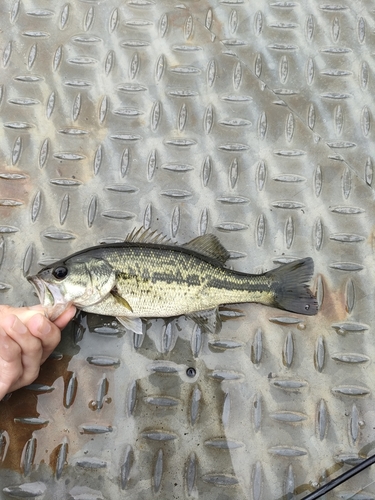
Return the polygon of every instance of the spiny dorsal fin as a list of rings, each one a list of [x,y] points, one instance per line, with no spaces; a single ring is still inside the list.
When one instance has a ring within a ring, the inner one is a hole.
[[[153,232],[150,228],[145,230],[143,226],[138,229],[134,228],[131,233],[128,234],[124,242],[144,243],[165,244],[173,244],[173,242],[166,236],[160,233],[155,230]]]
[[[212,234],[205,234],[207,235],[200,236],[183,245],[183,247],[194,251],[200,254],[218,261],[222,264],[225,264],[229,257],[229,253],[220,242],[216,236]]]

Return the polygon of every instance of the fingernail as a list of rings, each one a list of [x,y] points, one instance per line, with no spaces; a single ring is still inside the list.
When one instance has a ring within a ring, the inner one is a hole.
[[[27,333],[28,329],[27,328],[16,316],[12,326],[12,330],[16,333],[21,334],[23,334]]]
[[[46,335],[50,333],[52,327],[50,322],[46,319],[43,318],[43,320],[41,324],[38,329],[42,335]]]

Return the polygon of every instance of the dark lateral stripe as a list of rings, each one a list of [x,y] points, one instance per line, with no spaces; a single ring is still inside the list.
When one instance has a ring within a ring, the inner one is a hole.
[[[201,286],[203,280],[198,275],[190,274],[184,278],[180,275],[181,276],[171,274],[155,272],[151,274],[150,282],[154,284],[158,282],[174,283],[183,285],[196,286]]]
[[[233,276],[231,272],[228,276],[222,278],[218,277],[214,277],[210,278],[207,282],[207,286],[211,288],[216,288],[229,290],[233,290],[253,292],[268,292],[272,291],[271,287],[271,283],[269,284],[263,282],[257,278],[255,282],[251,279],[250,275],[247,279],[243,277],[240,280],[238,276]]]
[[[117,277],[125,281],[131,279],[136,279],[145,282],[149,281],[153,284],[158,282],[171,283],[182,284],[180,285],[186,284],[190,286],[201,286],[203,279],[197,274],[189,274],[183,278],[180,271],[176,268],[173,272],[167,273],[169,272],[151,271],[147,271],[147,275],[142,271],[138,273],[134,272],[133,275],[131,271],[129,273],[119,272]]]

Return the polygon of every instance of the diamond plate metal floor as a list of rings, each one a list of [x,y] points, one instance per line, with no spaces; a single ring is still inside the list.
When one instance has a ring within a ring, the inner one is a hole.
[[[315,289],[322,307],[318,316],[306,318],[257,305],[243,305],[240,311],[223,311],[227,318],[220,336],[204,335],[187,319],[149,321],[144,337],[133,336],[110,318],[80,315],[66,329],[57,353],[46,362],[37,381],[0,404],[0,498],[134,499],[183,498],[254,500],[300,498],[344,469],[373,453],[375,418],[373,391],[375,348],[371,338],[374,324],[374,189],[373,185],[374,33],[374,7],[372,1],[330,3],[227,0],[177,3],[168,0],[82,1],[6,0],[0,3],[1,75],[0,110],[0,302],[17,305],[37,302],[24,276],[74,251],[104,241],[122,240],[132,228],[142,225],[160,230],[180,243],[212,231],[231,252],[230,265],[241,271],[259,272],[296,257],[312,256],[316,265]],[[367,470],[325,498],[374,500],[374,471]]]

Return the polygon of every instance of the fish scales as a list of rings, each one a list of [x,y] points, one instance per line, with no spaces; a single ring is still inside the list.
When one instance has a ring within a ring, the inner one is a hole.
[[[124,243],[117,243],[85,249],[42,269],[37,275],[28,277],[29,282],[33,283],[50,319],[54,320],[71,304],[87,312],[115,316],[123,325],[137,333],[143,333],[142,318],[186,315],[194,319],[204,331],[218,332],[221,324],[218,308],[221,304],[256,302],[293,312],[310,315],[316,314],[318,310],[317,301],[306,285],[313,273],[313,262],[311,258],[296,260],[260,275],[252,275],[228,269],[224,265],[230,255],[214,235],[203,235],[181,246],[173,244],[154,232],[139,230],[130,234]]]
[[[271,288],[272,283],[270,278],[260,275],[251,276],[220,267],[199,255],[195,255],[191,252],[178,250],[165,246],[133,246],[113,248],[93,250],[94,257],[98,250],[114,269],[119,271],[117,286],[120,295],[125,296],[133,312],[127,311],[110,295],[107,300],[85,309],[89,312],[95,312],[100,314],[119,315],[125,314],[130,317],[153,317],[158,316],[165,317],[182,315],[194,311],[211,309],[221,304],[247,302],[260,302],[271,304],[273,300]]]

